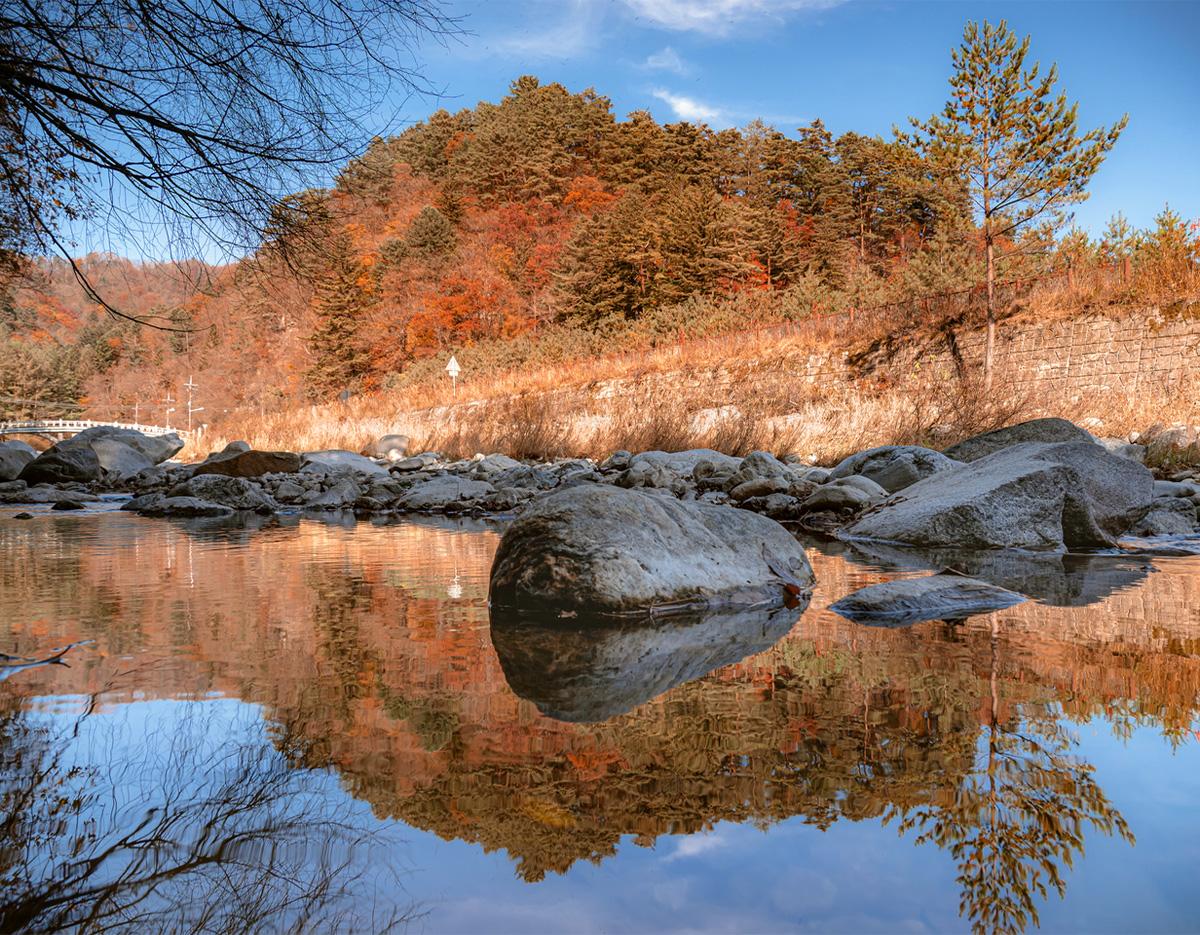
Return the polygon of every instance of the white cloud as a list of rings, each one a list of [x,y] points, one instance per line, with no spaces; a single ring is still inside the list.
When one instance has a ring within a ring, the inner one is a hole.
[[[673,93],[663,89],[654,89],[651,93],[656,98],[668,104],[679,119],[695,123],[705,122],[710,123],[721,119],[723,112],[721,108],[706,104],[693,98]]]
[[[695,833],[687,836],[680,840],[673,851],[662,859],[667,862],[696,857],[725,847],[730,843],[720,830],[704,833]]]
[[[647,70],[670,72],[679,76],[685,77],[691,74],[693,70],[691,65],[682,59],[680,55],[669,45],[648,56],[640,67]]]
[[[840,4],[844,0],[623,0],[626,6],[638,17],[663,28],[680,31],[692,31],[713,35],[724,35],[733,27],[749,21],[780,21],[790,14],[808,10],[826,9]]]

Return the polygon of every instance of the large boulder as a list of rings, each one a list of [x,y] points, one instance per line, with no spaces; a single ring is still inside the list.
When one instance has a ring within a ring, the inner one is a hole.
[[[385,459],[392,462],[397,462],[405,458],[410,442],[409,436],[401,434],[389,434],[381,437],[371,446],[371,453],[374,457]]]
[[[151,464],[161,463],[180,451],[185,444],[180,436],[174,433],[151,436],[132,429],[109,426],[94,426],[75,435],[65,443],[70,445],[85,444],[96,450],[99,441],[118,442],[136,451],[148,459]]]
[[[495,487],[488,482],[463,478],[452,475],[439,475],[416,484],[399,497],[397,505],[401,510],[417,512],[428,512],[444,510],[448,507],[465,507],[491,496],[496,492]]]
[[[224,452],[211,456],[192,470],[193,476],[208,474],[217,474],[235,477],[259,477],[265,474],[276,473],[297,473],[300,469],[300,455],[291,452],[250,450],[240,451]]]
[[[85,444],[76,445],[60,443],[53,446],[25,465],[18,475],[18,479],[23,480],[32,485],[41,483],[56,484],[75,482],[85,483],[99,480],[102,470],[101,462],[93,449]]]
[[[830,477],[834,479],[856,475],[868,478],[890,493],[901,490],[933,474],[956,467],[960,463],[939,452],[918,446],[900,446],[892,445],[873,448],[848,456],[831,470]]]
[[[301,456],[301,470],[307,472],[326,473],[330,474],[345,473],[385,476],[389,475],[388,469],[369,458],[357,453],[346,450],[324,450],[320,451],[306,452]]]
[[[733,508],[676,500],[657,494],[602,485],[583,485],[558,491],[533,502],[504,533],[492,567],[490,594],[494,606],[596,615],[632,614],[710,606],[779,605],[792,594],[811,587],[813,576],[803,548],[784,528],[766,517]]]
[[[140,450],[115,437],[101,436],[91,440],[90,447],[95,452],[108,479],[122,479],[132,477],[149,468],[154,468],[154,462]]]
[[[629,467],[645,464],[661,465],[677,475],[690,477],[698,463],[705,461],[713,462],[719,465],[727,465],[732,470],[737,470],[741,463],[741,459],[708,449],[692,449],[679,452],[667,452],[654,450],[632,455],[629,460]]]
[[[279,510],[279,504],[258,486],[245,478],[213,474],[206,474],[192,477],[170,489],[167,495],[172,498],[193,498],[223,505],[235,510],[248,510],[263,513],[270,513]]]
[[[895,580],[863,588],[842,598],[830,606],[831,610],[855,622],[876,626],[902,626],[930,619],[958,620],[972,615],[1000,610],[1025,601],[1024,596],[979,580],[955,574],[938,574],[925,577]]]
[[[0,482],[13,480],[17,478],[25,466],[37,457],[37,452],[30,446],[22,442],[9,441],[0,443]]]
[[[947,457],[962,462],[971,462],[1013,445],[1033,442],[1046,443],[1069,442],[1096,442],[1090,433],[1067,420],[1059,418],[1041,418],[974,436],[948,448],[944,452]]]
[[[182,496],[180,497],[155,498],[148,501],[137,511],[143,515],[157,517],[223,517],[231,515],[234,511],[231,507],[194,497]]]
[[[1089,441],[1052,444],[1027,443],[1008,447],[955,469],[936,474],[895,494],[842,532],[844,536],[897,542],[924,547],[1060,549],[1066,547],[1107,547],[1147,511],[1152,499],[1153,476],[1142,464],[1114,455]]]

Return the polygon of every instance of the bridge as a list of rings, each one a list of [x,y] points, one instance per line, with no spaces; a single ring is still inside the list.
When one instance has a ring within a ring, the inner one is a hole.
[[[148,436],[159,436],[174,433],[185,439],[188,434],[185,430],[161,426],[85,420],[60,420],[29,420],[6,422],[0,422],[0,437],[7,435],[33,435],[50,439],[60,439],[72,436],[87,429],[100,426],[124,429],[132,429]]]

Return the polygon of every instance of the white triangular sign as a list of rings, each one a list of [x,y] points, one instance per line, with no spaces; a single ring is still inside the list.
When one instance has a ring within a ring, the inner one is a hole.
[[[452,355],[445,368],[448,373],[452,378],[456,378],[460,372],[461,368],[455,357]]]

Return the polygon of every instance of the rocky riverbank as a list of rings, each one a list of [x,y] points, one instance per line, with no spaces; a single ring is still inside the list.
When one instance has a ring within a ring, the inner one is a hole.
[[[858,452],[829,469],[760,451],[741,458],[706,449],[677,452],[616,452],[600,463],[579,459],[524,463],[499,453],[452,461],[433,451],[408,456],[404,437],[385,436],[364,454],[337,450],[300,453],[257,451],[238,441],[192,465],[169,460],[183,445],[177,436],[150,438],[126,429],[91,429],[40,453],[18,442],[0,443],[0,503],[53,505],[54,509],[78,509],[105,496],[121,496],[124,509],[155,517],[216,517],[346,511],[367,519],[418,513],[516,516],[508,537],[523,537],[521,548],[502,546],[501,553],[514,555],[500,591],[511,604],[580,605],[553,589],[604,595],[605,606],[666,605],[699,597],[710,603],[727,602],[731,594],[759,594],[765,582],[802,588],[803,557],[774,539],[775,522],[760,528],[740,522],[740,511],[831,537],[911,549],[1068,551],[1114,548],[1121,537],[1191,537],[1197,533],[1200,486],[1194,475],[1155,481],[1135,445],[1099,441],[1068,421],[1044,418],[977,436],[942,452],[913,446],[889,446]],[[554,553],[537,583],[525,571],[538,565],[531,543]],[[695,560],[653,572],[664,553]],[[600,552],[634,564],[620,570]],[[707,562],[712,573],[690,573]],[[571,572],[561,557],[573,553]]]

